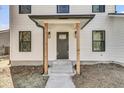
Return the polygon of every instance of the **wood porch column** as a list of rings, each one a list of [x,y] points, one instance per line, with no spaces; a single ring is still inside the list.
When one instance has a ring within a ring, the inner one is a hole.
[[[77,57],[76,70],[76,74],[80,74],[80,23],[76,23],[76,27],[77,33],[76,32],[77,36],[76,37],[77,41],[76,39],[77,43],[76,41],[77,51]]]
[[[44,74],[48,74],[48,23],[44,23],[44,57],[43,55],[44,59],[43,57],[44,61]]]

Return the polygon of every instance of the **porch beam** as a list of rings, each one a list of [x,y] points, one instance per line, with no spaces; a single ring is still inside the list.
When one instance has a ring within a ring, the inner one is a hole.
[[[48,23],[44,23],[44,74],[48,74]]]
[[[77,33],[75,34],[77,34],[76,38],[77,40],[76,39],[77,52],[77,56],[76,69],[76,74],[80,74],[80,23],[76,23],[76,27]]]

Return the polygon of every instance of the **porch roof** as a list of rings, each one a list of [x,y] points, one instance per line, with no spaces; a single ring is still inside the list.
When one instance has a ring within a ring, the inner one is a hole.
[[[94,14],[86,14],[84,15],[29,15],[30,18],[39,19],[82,19],[87,18],[85,19],[89,18],[92,18],[96,15]]]
[[[124,13],[108,13],[108,16],[113,17],[124,17]]]
[[[67,22],[74,22],[72,23],[76,22],[74,23],[79,22],[80,22],[81,26],[81,30],[83,28],[94,18],[95,14],[87,14],[81,15],[83,14],[79,15],[28,15],[31,20],[35,22],[37,26],[42,27],[44,26],[42,24],[41,26],[41,21],[45,23],[46,22],[53,22],[53,20],[57,22],[54,23],[60,22],[61,24],[62,21]]]

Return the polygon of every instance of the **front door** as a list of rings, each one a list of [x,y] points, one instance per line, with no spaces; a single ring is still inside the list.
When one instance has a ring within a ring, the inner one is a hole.
[[[68,32],[57,32],[57,59],[68,59],[68,40],[69,42],[68,37]]]

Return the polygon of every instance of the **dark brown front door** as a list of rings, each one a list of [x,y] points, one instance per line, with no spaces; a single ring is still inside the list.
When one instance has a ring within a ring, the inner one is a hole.
[[[57,32],[57,59],[68,59],[68,32]]]

